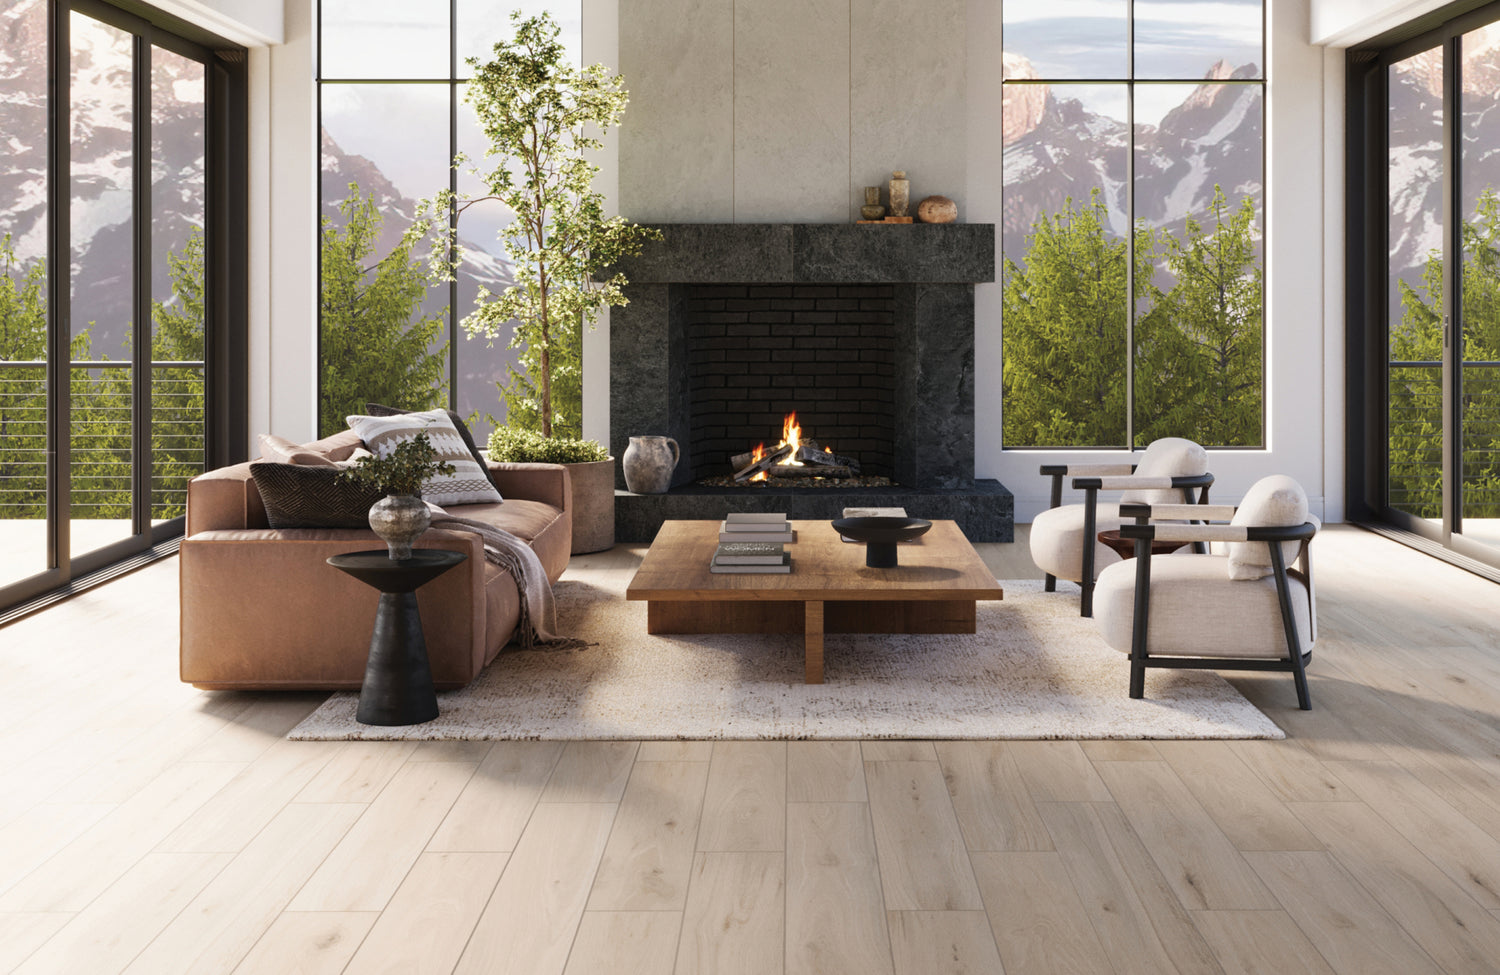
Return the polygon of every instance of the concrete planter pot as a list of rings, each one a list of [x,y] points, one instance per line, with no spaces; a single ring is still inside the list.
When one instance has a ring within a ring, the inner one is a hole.
[[[615,544],[615,458],[611,457],[603,461],[566,464],[571,479],[573,504],[572,513],[572,546],[570,554],[577,555],[607,550]]]

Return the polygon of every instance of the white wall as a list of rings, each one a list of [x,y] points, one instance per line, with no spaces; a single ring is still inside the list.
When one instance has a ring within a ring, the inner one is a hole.
[[[247,46],[278,44],[284,40],[283,4],[278,0],[152,0],[153,6],[218,34],[231,41]]]
[[[911,6],[894,0],[841,0],[833,5],[723,0],[584,0],[584,59],[622,69],[632,96],[623,137],[601,156],[601,189],[633,220],[763,221],[851,219],[863,183],[879,181],[894,158],[912,172],[914,198],[938,191],[957,199],[965,221],[999,223],[998,6],[991,0],[939,0],[943,31],[907,30],[897,58],[882,39],[892,23],[910,23]],[[1288,472],[1306,486],[1316,511],[1329,521],[1343,517],[1341,58],[1308,42],[1310,0],[1271,0],[1267,195],[1269,246],[1267,277],[1269,449],[1215,452],[1216,498],[1233,500],[1264,472]],[[283,45],[251,54],[254,108],[251,431],[310,438],[315,428],[316,142],[313,81],[313,0],[286,0]],[[1001,446],[999,286],[976,288],[977,475],[998,478],[1016,494],[1018,521],[1029,521],[1048,501],[1039,463],[1125,460],[1127,453],[1006,451]],[[585,339],[585,433],[606,441],[608,432],[608,319]],[[823,9],[839,28],[821,33],[824,57],[797,38],[801,13]],[[767,63],[790,51],[796,70],[768,70]],[[738,8],[776,16],[736,15]]]
[[[1447,5],[1452,0],[1311,0],[1309,35],[1313,44],[1346,47],[1361,42]]]
[[[861,184],[883,181],[890,166],[911,171],[914,199],[938,191],[958,200],[963,221],[1000,223],[1000,8],[991,0],[939,0],[921,5],[919,25],[911,5],[889,0],[824,0],[811,4],[777,0],[619,0],[619,65],[634,96],[620,145],[619,210],[633,220],[724,222],[835,221],[851,219]],[[1325,229],[1337,238],[1339,224],[1325,224],[1324,52],[1307,41],[1308,0],[1270,0],[1267,222],[1270,243],[1267,268],[1268,450],[1214,452],[1217,497],[1235,500],[1263,473],[1287,472],[1305,484],[1317,513],[1334,521],[1342,517],[1342,305],[1325,298]],[[997,478],[1016,494],[1018,521],[1029,521],[1049,501],[1040,463],[1127,461],[1128,451],[1005,451],[1000,438],[1000,285],[976,287],[977,475]],[[905,24],[899,53],[889,49],[893,27]]]

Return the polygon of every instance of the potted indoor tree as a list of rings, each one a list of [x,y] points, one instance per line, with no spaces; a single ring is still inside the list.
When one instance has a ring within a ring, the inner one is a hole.
[[[506,427],[561,442],[554,448],[525,448],[527,458],[581,456],[593,469],[572,469],[574,496],[574,555],[613,546],[614,461],[595,441],[592,448],[580,445],[582,402],[582,336],[605,307],[625,305],[625,276],[611,269],[621,257],[637,254],[645,240],[660,238],[659,232],[605,214],[605,199],[591,187],[598,168],[585,155],[603,148],[599,135],[618,124],[628,99],[623,80],[601,64],[577,68],[558,39],[559,28],[546,12],[532,18],[512,13],[515,37],[496,44],[489,60],[467,59],[472,71],[465,96],[489,142],[485,165],[468,168],[486,189],[484,195],[458,197],[446,190],[418,210],[425,226],[486,200],[500,201],[515,217],[499,235],[512,266],[514,283],[497,294],[480,285],[475,309],[461,322],[471,338],[482,336],[491,342],[509,329],[509,346],[520,350],[520,369],[513,367],[501,393],[507,407]],[[449,223],[442,254],[434,252],[434,264],[452,274],[461,257],[456,219]],[[521,439],[506,440],[503,429],[491,441],[492,460],[519,459]],[[460,155],[454,166],[469,163]]]
[[[395,562],[412,558],[412,544],[430,525],[430,511],[420,497],[422,485],[429,477],[455,474],[455,467],[450,463],[438,461],[436,451],[425,433],[418,433],[412,440],[399,443],[388,457],[363,456],[340,476],[353,482],[374,486],[387,495],[372,506],[369,512],[369,525],[387,544],[389,558]]]

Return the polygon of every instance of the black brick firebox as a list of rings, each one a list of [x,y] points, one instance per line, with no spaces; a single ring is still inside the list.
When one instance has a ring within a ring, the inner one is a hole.
[[[727,474],[731,469],[730,458],[760,443],[774,444],[787,414],[796,410],[804,436],[858,459],[865,475],[894,476],[895,333],[893,287],[888,285],[700,285],[687,287],[688,372],[691,397],[691,453],[694,479]]]
[[[669,494],[633,495],[617,481],[616,537],[625,542],[649,541],[666,518],[718,518],[728,511],[786,511],[794,518],[833,518],[846,506],[903,506],[914,516],[954,519],[973,541],[1010,541],[1013,536],[1012,496],[998,481],[974,477],[974,283],[994,281],[994,226],[989,224],[910,225],[774,224],[680,224],[658,226],[665,237],[622,265],[629,305],[611,311],[611,453],[621,458],[631,435],[668,435],[683,449]],[[859,459],[867,473],[888,475],[898,486],[883,488],[715,488],[692,483],[701,478],[728,473],[729,456],[778,439],[782,415],[796,409],[805,434]]]

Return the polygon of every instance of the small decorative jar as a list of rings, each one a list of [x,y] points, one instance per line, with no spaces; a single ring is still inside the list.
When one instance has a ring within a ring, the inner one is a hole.
[[[880,188],[876,186],[864,187],[865,204],[860,209],[861,216],[865,219],[873,221],[880,220],[885,216],[886,208],[880,204]]]

